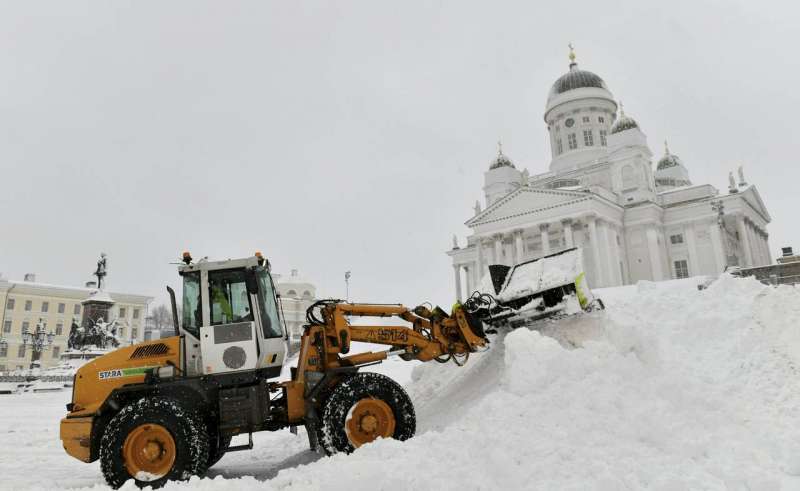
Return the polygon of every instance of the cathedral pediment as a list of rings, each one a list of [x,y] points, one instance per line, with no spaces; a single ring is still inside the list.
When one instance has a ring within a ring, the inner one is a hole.
[[[494,203],[486,209],[466,222],[466,226],[473,226],[535,212],[584,200],[590,199],[590,194],[584,192],[557,190],[540,189],[525,187],[520,187]]]
[[[767,223],[771,222],[771,217],[767,210],[765,205],[755,185],[751,185],[742,193],[741,193],[745,200],[763,217]]]

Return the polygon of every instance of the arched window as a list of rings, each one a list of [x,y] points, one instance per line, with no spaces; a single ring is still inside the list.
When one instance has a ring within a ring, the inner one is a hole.
[[[311,300],[312,298],[312,297],[311,293],[307,290],[303,292],[303,294],[302,298],[305,300]]]
[[[286,295],[293,298],[297,297],[297,292],[294,290],[289,290]]]

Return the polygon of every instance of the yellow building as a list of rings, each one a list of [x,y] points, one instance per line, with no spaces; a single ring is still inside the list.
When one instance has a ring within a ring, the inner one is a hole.
[[[82,302],[97,288],[52,285],[36,282],[35,275],[27,274],[22,282],[0,278],[0,336],[6,343],[0,345],[0,372],[30,367],[32,354],[30,346],[26,347],[22,342],[22,333],[26,328],[30,333],[36,330],[37,323],[41,322],[47,332],[55,333],[53,344],[39,357],[43,368],[58,364],[60,355],[66,349],[71,325],[74,319],[80,325],[83,312]],[[114,302],[108,322],[117,318],[118,331],[116,336],[125,344],[144,341],[144,324],[149,303],[154,299],[150,296],[109,292]]]

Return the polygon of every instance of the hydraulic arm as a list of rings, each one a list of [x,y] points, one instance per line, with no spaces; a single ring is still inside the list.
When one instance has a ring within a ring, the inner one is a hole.
[[[466,361],[469,355],[488,343],[481,321],[457,303],[449,315],[438,307],[431,309],[421,305],[411,310],[403,305],[377,304],[356,304],[335,300],[323,300],[312,305],[307,311],[308,325],[301,340],[299,359],[291,381],[284,383],[287,399],[288,422],[293,423],[303,420],[306,424],[313,423],[314,396],[324,391],[327,386],[335,385],[340,377],[362,366],[381,362],[389,355],[397,355],[405,360],[436,361],[443,363],[451,360],[460,365]],[[412,325],[351,325],[348,317],[399,317]],[[361,342],[392,346],[392,350],[372,351],[349,355],[351,342]]]

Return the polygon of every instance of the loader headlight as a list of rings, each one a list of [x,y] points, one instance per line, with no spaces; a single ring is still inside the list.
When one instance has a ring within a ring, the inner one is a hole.
[[[154,368],[152,372],[152,376],[158,379],[166,379],[173,378],[176,373],[175,366],[171,365],[168,365],[160,367]]]

